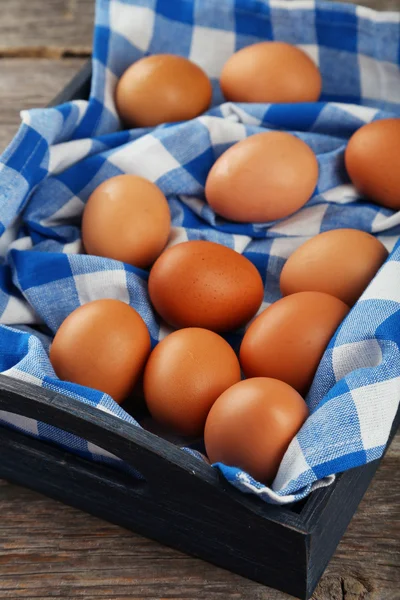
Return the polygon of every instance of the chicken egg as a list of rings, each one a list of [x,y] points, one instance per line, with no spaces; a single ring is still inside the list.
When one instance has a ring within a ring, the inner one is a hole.
[[[400,145],[400,117],[375,121],[361,127],[350,139],[345,152],[345,163],[348,174],[352,182],[359,192],[369,199],[383,206],[396,211],[400,210],[400,171],[399,167]]]
[[[123,174],[108,179],[95,189],[89,198],[84,210],[82,222],[82,240],[87,253],[114,259],[142,268],[150,266],[161,253],[167,242],[170,230],[170,213],[168,204],[164,195],[156,185],[142,177],[127,174]]]
[[[208,109],[210,105],[212,93],[212,88],[210,80],[202,69],[194,63],[183,57],[169,54],[159,54],[142,58],[129,67],[122,76],[117,85],[115,97],[117,110],[121,118],[128,126],[151,127],[163,123],[180,121],[193,119]]]
[[[180,243],[167,249],[157,260],[151,269],[148,288],[151,301],[159,315],[169,324],[176,328],[187,327],[200,327],[219,332],[234,330],[248,322],[256,313],[263,299],[264,289],[262,280],[255,266],[246,258],[232,249],[210,241],[197,240]]]
[[[270,377],[278,379],[292,386],[300,393],[306,393],[311,384],[319,363],[330,340],[349,310],[347,305],[333,296],[319,292],[299,292],[278,300],[262,312],[251,324],[244,335],[240,349],[240,363],[246,377]]]
[[[290,443],[308,416],[308,407],[298,392],[284,382],[269,378],[258,377],[241,381],[223,392],[213,405],[207,417],[204,439],[207,454],[211,463],[219,462],[244,470],[258,481],[270,484],[274,479],[284,455]]]
[[[240,382],[241,375],[239,362],[231,346],[221,337],[214,332],[199,328],[188,328],[173,332],[160,342],[151,353],[144,372],[144,390],[146,402],[151,415],[158,421],[183,435],[202,435],[207,415],[212,405],[222,392],[235,383]]]
[[[50,360],[57,376],[61,379],[99,390],[110,395],[116,402],[121,403],[132,391],[143,369],[150,350],[150,337],[146,326],[140,315],[133,308],[121,301],[113,299],[102,299],[93,301],[81,306],[75,310],[63,321],[56,334],[50,349]]]
[[[307,54],[295,46],[280,41],[255,43],[246,47],[233,54],[223,67],[220,79],[221,90],[226,99],[235,102],[281,103],[314,102],[318,100],[321,92],[322,82],[320,73],[317,67]]]
[[[380,241],[373,236],[365,232],[352,229],[338,229],[321,233],[304,243],[289,257],[282,270],[280,280],[280,287],[283,295],[304,291],[319,291],[335,296],[350,306],[355,303],[388,256],[388,252]]]
[[[297,211],[311,198],[318,180],[318,163],[315,154],[307,144],[289,133],[272,131],[253,135],[235,144],[219,157],[212,167],[206,180],[205,193],[207,201],[217,214],[233,221],[246,222],[268,222],[286,217]]]

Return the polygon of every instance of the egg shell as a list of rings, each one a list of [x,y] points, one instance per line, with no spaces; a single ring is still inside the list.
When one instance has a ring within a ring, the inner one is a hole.
[[[400,207],[400,170],[399,166],[400,146],[400,118],[380,120],[364,125],[350,139],[345,152],[345,163],[348,174],[357,190],[367,198],[385,207],[398,211]]]
[[[168,122],[173,122],[193,119],[208,109],[211,103],[212,89],[211,82],[203,70],[196,64],[183,57],[169,54],[159,54],[142,58],[129,67],[124,73],[117,84],[115,96],[117,110],[122,120],[129,126],[149,127]]]
[[[132,391],[143,369],[150,350],[150,338],[146,325],[138,313],[130,306],[118,300],[112,299],[103,299],[90,302],[74,310],[64,321],[58,329],[50,349],[50,360],[57,375],[60,379],[96,389],[109,395],[118,403],[122,402]]]
[[[240,363],[246,377],[272,377],[285,382],[301,393],[306,393],[311,384],[319,363],[330,340],[349,310],[347,305],[337,298],[321,292],[299,292],[278,300],[261,313],[246,330],[240,349]]]
[[[146,366],[144,376],[144,389],[147,406],[152,416],[159,422],[184,435],[202,435],[207,415],[212,405],[222,392],[241,379],[241,375],[239,362],[233,350],[225,340],[214,332],[199,328],[187,328],[172,333],[159,343],[152,352]]]
[[[213,242],[199,240],[180,243],[166,250],[155,262],[149,276],[149,291],[151,302],[161,317],[169,324],[176,328],[187,327],[200,327],[219,332],[234,330],[248,322],[256,313],[263,299],[264,289],[262,279],[254,265],[246,258],[232,249]]]
[[[297,211],[311,198],[318,180],[318,163],[315,154],[305,142],[286,132],[266,132],[253,135],[235,144],[219,157],[209,172],[205,188],[206,199],[215,212],[229,220],[243,222],[269,222],[286,217]]]
[[[89,198],[84,210],[82,222],[82,238],[85,249],[88,254],[105,257],[121,261],[140,268],[146,268],[152,264],[161,253],[167,242],[170,231],[170,213],[167,201],[161,190],[153,183],[142,177],[134,175],[125,174],[110,178],[97,187]]]
[[[325,292],[338,298],[350,306],[354,304],[368,285],[388,256],[388,252],[381,242],[373,236],[367,233],[353,229],[338,229],[321,233],[303,244],[289,257],[282,270],[280,280],[280,287],[283,295],[304,291],[314,291]]]
[[[240,468],[248,473],[256,480],[265,483],[272,483],[283,457],[290,443],[308,416],[308,408],[300,394],[284,382],[269,378],[260,377],[244,380],[232,386],[219,397],[209,412],[205,428],[205,443],[206,451],[211,463],[221,462],[229,466]]]
[[[317,67],[307,54],[295,46],[282,42],[262,42],[245,47],[234,54],[223,67],[220,79],[220,83],[223,94],[226,99],[235,102],[281,103],[314,102],[318,100],[321,92],[322,82],[320,73]]]

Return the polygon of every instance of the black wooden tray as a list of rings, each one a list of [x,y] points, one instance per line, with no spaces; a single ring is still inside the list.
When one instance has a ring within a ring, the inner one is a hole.
[[[146,480],[137,480],[118,470],[82,459],[50,444],[36,440],[17,431],[0,426],[0,477],[34,490],[242,575],[304,599],[310,597],[379,465],[378,460],[340,475],[330,487],[315,491],[307,500],[289,507],[271,506],[230,486],[217,471],[167,441],[97,409],[62,395],[0,375],[0,409],[39,420],[84,438],[121,458],[141,472]],[[88,97],[92,72],[88,63],[52,104]],[[393,436],[400,422],[400,410],[391,431]]]

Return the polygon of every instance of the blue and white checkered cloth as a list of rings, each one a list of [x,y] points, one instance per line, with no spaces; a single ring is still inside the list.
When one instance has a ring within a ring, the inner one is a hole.
[[[286,503],[303,498],[318,486],[329,484],[334,474],[381,457],[400,399],[400,214],[362,200],[348,180],[342,159],[347,140],[363,123],[400,114],[400,14],[378,13],[362,7],[309,0],[98,0],[93,57],[93,81],[90,101],[75,101],[55,108],[22,112],[23,125],[0,161],[0,321],[0,372],[79,399],[133,423],[137,423],[107,395],[56,378],[47,356],[51,337],[68,314],[83,303],[103,297],[117,298],[133,305],[144,318],[154,344],[169,332],[158,323],[147,296],[147,272],[116,261],[83,255],[79,226],[81,214],[89,195],[103,180],[121,173],[139,174],[157,183],[169,200],[173,226],[169,245],[192,239],[213,240],[241,252],[257,266],[265,284],[264,308],[280,297],[278,277],[287,257],[304,241],[321,232],[342,227],[356,228],[375,234],[391,252],[390,257],[337,332],[323,358],[307,400],[312,414],[290,446],[271,489],[266,487],[239,470],[218,465],[225,477],[234,485],[269,502]],[[260,225],[230,223],[215,215],[204,199],[204,185],[208,171],[218,156],[234,143],[256,132],[284,128],[309,144],[318,157],[320,173],[317,190],[306,206],[288,219]],[[170,52],[186,56],[203,67],[213,81],[213,106],[206,114],[188,122],[149,129],[121,131],[113,100],[114,85],[127,66],[145,54]],[[225,61],[242,46],[269,39],[285,40],[302,48],[318,64],[324,81],[321,102],[295,105],[237,104],[223,102],[217,78]],[[93,445],[40,422],[1,412],[0,420],[38,438],[52,441],[86,457],[116,463],[116,458]],[[226,337],[236,348],[240,342],[241,331]]]

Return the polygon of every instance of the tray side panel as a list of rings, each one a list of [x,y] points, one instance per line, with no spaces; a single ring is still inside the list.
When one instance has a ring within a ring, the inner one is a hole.
[[[88,60],[84,65],[67,85],[49,104],[49,108],[55,106],[74,100],[85,99],[85,100],[89,98],[91,84],[92,66],[91,60]]]
[[[169,503],[167,498],[150,487],[147,482],[131,480],[124,474],[114,473],[111,469],[88,462],[50,445],[30,438],[21,433],[0,427],[0,477],[42,493],[53,498],[190,554],[254,580],[281,590],[300,598],[305,598],[307,585],[306,578],[306,537],[303,533],[262,518],[238,505],[229,502],[229,497],[210,488],[207,493],[195,483],[181,499],[181,503],[175,499]]]

